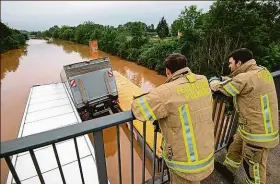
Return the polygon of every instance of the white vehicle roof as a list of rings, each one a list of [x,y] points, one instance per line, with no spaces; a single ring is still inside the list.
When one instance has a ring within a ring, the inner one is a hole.
[[[20,128],[18,137],[22,137],[57,128],[67,126],[72,124],[81,123],[80,118],[63,83],[59,83],[55,84],[52,84],[36,86],[32,87],[30,93]],[[73,139],[58,143],[56,143],[56,146],[66,182],[68,184],[78,184],[82,183]],[[61,178],[57,163],[52,146],[51,145],[38,149],[34,150],[39,166],[46,184],[61,184],[63,183]],[[77,137],[77,140],[81,162],[85,183],[98,184],[98,177],[93,147],[87,135]],[[12,161],[19,177],[23,184],[39,184],[40,182],[29,152],[25,152],[12,157]],[[10,172],[6,183],[8,184],[15,183]]]

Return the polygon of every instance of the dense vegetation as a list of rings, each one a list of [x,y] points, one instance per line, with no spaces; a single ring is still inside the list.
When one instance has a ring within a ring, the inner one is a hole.
[[[164,17],[162,17],[162,18],[159,22],[157,28],[157,32],[158,36],[162,39],[163,38],[165,38],[169,36],[169,30],[168,25]]]
[[[0,36],[0,51],[1,53],[11,49],[19,48],[21,45],[25,45],[25,43],[28,38],[29,37],[25,34],[24,34],[18,30],[14,29],[12,29],[7,26],[1,22],[0,23],[0,29],[1,33]]]
[[[179,52],[187,56],[191,69],[195,72],[205,74],[215,72],[219,74],[226,74],[228,71],[228,55],[234,50],[241,47],[246,47],[252,50],[258,63],[266,67],[270,70],[280,70],[280,2],[275,0],[262,2],[253,0],[249,1],[242,0],[238,1],[233,0],[225,1],[218,0],[211,6],[209,11],[204,13],[195,6],[185,7],[170,27],[170,31],[163,16],[155,29],[153,25],[147,25],[141,22],[129,22],[123,25],[117,27],[100,25],[92,22],[86,22],[75,27],[63,26],[62,27],[54,26],[41,33],[45,37],[51,37],[75,42],[83,44],[88,44],[90,40],[98,40],[99,48],[104,51],[138,63],[160,73],[164,73],[164,68],[162,62],[167,55],[174,52]],[[178,37],[178,32],[182,33],[182,36]]]

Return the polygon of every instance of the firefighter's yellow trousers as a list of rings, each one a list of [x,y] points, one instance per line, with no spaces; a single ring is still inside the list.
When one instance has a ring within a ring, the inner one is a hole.
[[[252,184],[265,184],[266,182],[266,168],[268,152],[268,149],[251,145],[245,143],[241,137],[241,136],[238,131],[234,136],[234,139],[229,148],[228,153],[224,162],[224,165],[234,174],[235,174],[237,170],[241,165],[242,162],[244,167],[246,174],[245,183]]]

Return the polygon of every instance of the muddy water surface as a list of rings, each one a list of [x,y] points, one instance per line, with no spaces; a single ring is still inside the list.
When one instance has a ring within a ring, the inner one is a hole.
[[[43,40],[29,40],[27,46],[23,48],[10,51],[1,55],[1,141],[11,140],[17,137],[26,102],[29,94],[30,88],[36,84],[46,84],[54,82],[60,82],[60,73],[64,65],[90,59],[91,57],[88,46],[84,45],[76,44],[64,41],[55,41],[52,43],[47,43]],[[119,72],[139,86],[147,91],[163,83],[166,78],[155,73],[155,72],[131,62],[123,60],[118,57],[102,52],[97,53],[100,57],[109,56],[113,66],[113,69]],[[118,183],[117,165],[117,156],[116,133],[115,128],[104,129],[104,138],[108,173],[111,183]],[[120,132],[121,137],[122,171],[123,183],[130,183],[130,147],[128,129],[123,125]],[[135,183],[141,183],[141,149],[139,145],[135,144],[134,156],[135,168]],[[7,173],[6,164],[1,159],[1,183],[5,184]],[[147,162],[146,178],[150,178],[151,168],[151,163]]]

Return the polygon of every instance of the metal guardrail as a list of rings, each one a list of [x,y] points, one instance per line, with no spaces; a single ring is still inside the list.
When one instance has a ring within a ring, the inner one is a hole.
[[[59,158],[58,158],[55,144],[70,139],[74,139],[78,162],[82,180],[83,182],[83,174],[80,161],[79,152],[76,141],[76,137],[87,134],[92,133],[94,138],[94,144],[96,163],[97,164],[98,178],[100,183],[104,184],[108,182],[105,156],[103,136],[102,130],[113,126],[117,126],[118,148],[118,159],[120,162],[120,151],[119,130],[118,125],[122,123],[128,122],[132,125],[133,116],[131,111],[127,111],[91,120],[81,123],[36,134],[12,140],[11,141],[1,142],[1,152],[0,159],[5,158],[8,166],[17,184],[21,182],[11,161],[10,156],[18,154],[28,150],[31,156],[39,178],[41,183],[45,183],[43,178],[33,150],[39,148],[49,145],[53,146],[56,157],[57,162],[62,179],[62,181],[65,181],[60,162]],[[133,141],[131,141],[131,147],[132,159],[133,157]],[[133,159],[131,163],[131,169],[134,166]],[[119,172],[119,176],[121,179],[121,172]],[[119,161],[119,168],[121,168],[120,163]],[[133,168],[132,170],[131,174],[133,175]],[[133,138],[133,135],[130,136]]]
[[[133,128],[133,120],[135,119],[131,111],[127,111],[114,114],[72,125],[44,132],[4,142],[1,142],[1,150],[0,159],[4,158],[9,168],[16,183],[21,183],[17,173],[9,157],[27,151],[29,152],[41,183],[45,183],[41,171],[34,153],[34,149],[40,148],[45,146],[52,145],[54,153],[63,183],[65,183],[65,179],[55,144],[70,139],[74,139],[75,148],[82,182],[84,183],[84,179],[76,137],[87,134],[93,134],[94,140],[93,146],[95,150],[95,154],[99,183],[104,184],[108,182],[104,145],[102,130],[111,127],[116,126],[118,157],[118,167],[119,183],[122,183],[121,162],[121,155],[119,131],[119,126],[124,123],[129,122],[130,128],[130,149],[131,155],[130,159],[131,173],[131,183],[134,184],[134,164],[133,141],[134,137]],[[226,146],[229,138],[232,134],[232,129],[234,122],[233,112],[226,113],[225,105],[226,105],[229,99],[219,94],[214,96],[214,111],[213,116],[215,124],[215,140],[216,138],[215,150],[218,151]],[[153,149],[152,162],[152,176],[149,183],[165,183],[169,181],[169,176],[167,167],[163,159],[159,160],[162,162],[159,169],[160,173],[156,176],[156,154],[157,141],[154,141],[152,151]],[[149,146],[146,144],[142,144],[142,183],[146,183],[145,168],[145,146]],[[143,122],[143,142],[146,142],[146,122]],[[154,132],[154,140],[157,140],[157,132]]]

